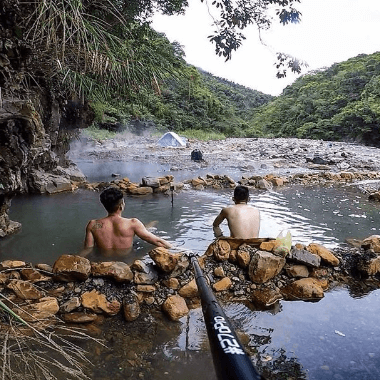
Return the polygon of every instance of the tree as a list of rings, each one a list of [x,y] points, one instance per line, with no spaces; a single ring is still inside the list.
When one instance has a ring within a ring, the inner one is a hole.
[[[22,46],[26,55],[21,65],[21,76],[11,78],[12,81],[18,81],[17,86],[40,85],[52,81],[56,94],[63,89],[68,93],[95,98],[102,98],[119,94],[127,99],[139,92],[143,88],[151,87],[156,92],[160,80],[169,75],[175,75],[179,67],[184,64],[182,47],[177,43],[171,44],[163,35],[156,32],[149,26],[149,17],[155,12],[160,12],[170,15],[183,13],[188,5],[187,0],[34,0],[28,2],[17,0],[4,0],[0,6],[1,19],[5,18],[5,22],[0,22],[0,34],[8,39],[10,31],[16,46]],[[298,0],[215,0],[212,4],[219,12],[219,18],[214,20],[217,29],[210,39],[215,45],[217,54],[229,59],[245,38],[240,31],[254,23],[260,30],[269,28],[271,24],[271,11],[277,6],[276,15],[283,24],[299,21],[300,13],[293,7]],[[288,68],[299,73],[301,64],[298,60],[280,53],[278,59],[279,77],[285,76]],[[16,86],[7,86],[6,90]]]
[[[59,0],[36,0],[28,2],[16,0],[6,0],[0,7],[0,13],[7,18],[7,23],[0,23],[0,33],[8,39],[11,32],[15,46],[23,46],[28,55],[23,57],[20,85],[44,85],[52,79],[52,83],[57,86],[56,93],[64,87],[68,93],[74,93],[78,95],[104,98],[108,95],[122,94],[126,98],[147,86],[155,88],[161,77],[175,72],[177,66],[183,64],[183,52],[178,44],[172,44],[161,34],[154,31],[144,20],[145,16],[155,8],[165,13],[171,14],[181,12],[187,3],[182,0],[153,1],[147,0]]]
[[[301,13],[294,7],[294,3],[300,3],[301,0],[213,0],[212,5],[219,13],[219,17],[213,20],[216,27],[215,33],[209,36],[210,41],[215,44],[215,51],[217,55],[225,57],[226,62],[232,58],[232,53],[240,47],[245,37],[240,31],[251,25],[256,25],[259,31],[269,29],[272,24],[272,14],[274,10],[280,23],[284,25],[300,22]],[[277,78],[285,77],[287,73],[287,69],[297,73],[301,73],[301,66],[307,66],[307,64],[285,53],[278,52],[276,65],[277,71]],[[200,0],[203,2],[208,0]]]

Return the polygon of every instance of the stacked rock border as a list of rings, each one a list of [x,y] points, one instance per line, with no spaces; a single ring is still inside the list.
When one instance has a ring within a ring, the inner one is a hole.
[[[121,262],[90,262],[87,258],[73,255],[61,255],[51,267],[45,264],[30,265],[24,262],[7,260],[0,263],[0,282],[2,297],[5,303],[26,322],[43,327],[62,321],[72,324],[87,324],[122,313],[126,321],[136,320],[142,312],[163,311],[173,322],[188,314],[189,309],[201,306],[198,291],[187,252],[171,253],[167,249],[158,247],[150,251],[151,263],[136,259],[132,265]],[[265,238],[247,239],[220,238],[215,240],[198,260],[218,299],[224,302],[241,302],[250,303],[252,308],[258,310],[274,307],[282,300],[317,301],[324,297],[324,292],[337,287],[361,284],[364,292],[379,288],[380,258],[380,236],[374,235],[356,243],[357,247],[338,249],[331,251],[318,244],[312,243],[307,246],[296,244],[289,250],[279,245],[278,240]]]

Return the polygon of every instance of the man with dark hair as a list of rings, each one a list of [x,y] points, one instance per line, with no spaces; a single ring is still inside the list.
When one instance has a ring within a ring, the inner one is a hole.
[[[141,221],[135,218],[128,219],[121,216],[122,212],[125,208],[125,204],[122,192],[118,189],[111,187],[104,190],[100,195],[100,200],[107,211],[108,215],[101,219],[89,221],[86,228],[86,234],[84,244],[84,249],[81,254],[84,256],[91,252],[95,245],[102,251],[107,252],[112,252],[127,253],[131,251],[134,236],[136,235],[142,239],[154,245],[161,247],[170,248],[170,243],[160,238],[149,232]]]
[[[249,196],[249,189],[245,186],[240,185],[235,188],[234,193],[233,200],[235,204],[231,206],[223,208],[219,214],[215,219],[213,223],[214,235],[217,237],[223,236],[222,230],[219,226],[226,218],[227,220],[231,237],[236,238],[248,239],[251,238],[258,237],[260,226],[260,214],[258,209],[249,205],[248,206]]]

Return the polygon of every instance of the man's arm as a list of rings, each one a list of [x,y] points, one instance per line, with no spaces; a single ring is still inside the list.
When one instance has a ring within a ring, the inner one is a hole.
[[[155,235],[148,231],[140,220],[134,218],[133,220],[132,220],[134,233],[139,237],[144,240],[151,244],[161,247],[167,248],[171,248],[172,247],[170,243],[163,239]]]
[[[86,231],[84,243],[84,247],[79,254],[79,255],[84,257],[88,255],[93,249],[94,245],[94,237],[92,231],[93,226],[94,224],[94,220],[90,220],[92,221],[89,221],[86,227]]]
[[[226,211],[224,207],[219,214],[215,219],[213,223],[213,227],[214,235],[216,238],[223,236],[223,233],[220,227],[219,226],[224,220],[226,217]]]

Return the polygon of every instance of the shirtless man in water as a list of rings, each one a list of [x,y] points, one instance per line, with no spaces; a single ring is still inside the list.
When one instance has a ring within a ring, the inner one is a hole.
[[[103,191],[100,195],[100,200],[107,211],[108,215],[101,219],[91,220],[87,223],[84,247],[80,255],[85,256],[90,253],[95,245],[99,248],[101,252],[107,253],[111,252],[120,254],[132,251],[133,238],[136,235],[147,242],[160,247],[171,248],[170,243],[160,238],[149,232],[141,221],[135,218],[128,219],[121,216],[122,212],[125,208],[125,204],[123,194],[120,190],[111,187]]]
[[[231,206],[222,209],[219,215],[215,219],[213,223],[214,235],[217,237],[223,236],[222,230],[219,226],[226,218],[227,220],[231,237],[236,238],[246,239],[258,237],[260,226],[260,214],[258,209],[247,204],[249,199],[249,191],[247,187],[238,185],[240,186],[235,187],[233,200],[235,204]]]

